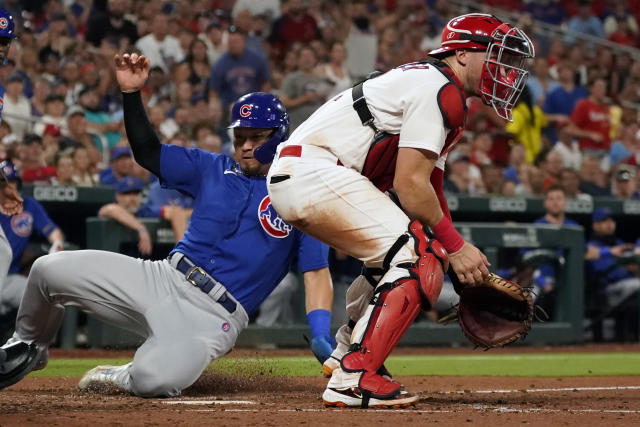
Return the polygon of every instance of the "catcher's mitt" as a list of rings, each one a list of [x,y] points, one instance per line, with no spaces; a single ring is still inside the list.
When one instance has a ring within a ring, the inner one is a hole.
[[[447,323],[457,318],[463,332],[476,346],[486,349],[503,346],[525,337],[531,328],[535,308],[530,290],[510,281],[491,273],[482,284],[463,287],[460,291],[460,301],[456,311],[440,319],[440,323]]]

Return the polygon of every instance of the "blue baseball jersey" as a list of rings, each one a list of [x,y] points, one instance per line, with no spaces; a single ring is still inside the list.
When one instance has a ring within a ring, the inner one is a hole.
[[[162,145],[161,164],[162,185],[186,193],[194,198],[193,210],[188,229],[171,253],[178,251],[183,253],[217,280],[225,285],[227,289],[242,305],[248,314],[254,312],[288,272],[293,261],[297,258],[299,270],[303,272],[328,267],[328,246],[294,228],[282,220],[273,207],[267,192],[265,177],[248,177],[244,175],[235,161],[225,154],[212,154],[199,149],[191,149],[170,145]]]
[[[2,116],[4,104],[4,99],[5,89],[3,85],[1,83],[0,86],[0,119]]]
[[[9,242],[12,249],[13,255],[12,261],[9,269],[9,273],[17,273],[20,269],[20,259],[28,243],[31,236],[34,232],[44,237],[48,237],[57,227],[49,217],[43,207],[37,201],[32,198],[24,195],[23,212],[10,217],[0,213],[0,224]]]

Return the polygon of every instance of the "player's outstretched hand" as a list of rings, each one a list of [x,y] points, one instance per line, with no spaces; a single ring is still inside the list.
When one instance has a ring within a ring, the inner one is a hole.
[[[0,213],[9,216],[15,215],[21,213],[23,208],[23,199],[20,195],[18,191],[13,186],[0,182]]]
[[[489,271],[487,267],[491,266],[486,257],[480,250],[470,243],[465,242],[461,249],[456,252],[449,254],[449,260],[460,282],[467,285],[472,285],[482,283],[485,278],[489,275]]]
[[[134,92],[141,89],[145,83],[148,77],[150,68],[150,60],[144,56],[136,53],[129,54],[127,53],[121,56],[117,53],[114,57],[114,61],[116,68],[116,76],[121,92]]]

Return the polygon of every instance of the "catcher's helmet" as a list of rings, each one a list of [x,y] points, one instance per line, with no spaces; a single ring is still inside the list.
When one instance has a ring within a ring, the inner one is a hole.
[[[485,62],[478,90],[484,103],[492,106],[498,115],[503,118],[512,121],[512,110],[526,82],[528,72],[525,67],[525,60],[535,57],[535,50],[531,41],[526,34],[517,28],[501,21],[493,15],[474,13],[456,17],[447,23],[442,35],[440,48],[430,51],[429,55],[438,58],[443,58],[458,49],[464,49],[486,51]]]
[[[14,20],[11,14],[4,8],[0,8],[0,37],[4,37],[12,39],[16,37],[15,33],[15,29]]]
[[[228,128],[270,128],[276,130],[270,139],[259,147],[254,152],[254,157],[261,163],[266,164],[270,163],[275,155],[277,145],[286,140],[288,136],[289,126],[289,117],[283,104],[278,97],[272,94],[261,92],[255,92],[243,96],[236,101],[231,110],[231,122]]]

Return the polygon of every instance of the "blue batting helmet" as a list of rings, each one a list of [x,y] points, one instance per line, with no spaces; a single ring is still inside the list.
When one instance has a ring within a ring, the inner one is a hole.
[[[254,157],[261,163],[266,164],[270,163],[275,155],[276,149],[279,144],[287,139],[289,128],[289,117],[283,104],[278,97],[272,94],[261,92],[255,92],[243,96],[236,101],[232,108],[231,115],[231,122],[228,128],[265,128],[276,129],[276,131],[270,139],[254,151]]]
[[[15,33],[15,29],[14,20],[11,14],[4,8],[0,8],[0,37],[6,37],[12,39],[16,37]]]
[[[0,162],[0,171],[4,177],[8,180],[16,180],[20,181],[20,176],[18,168],[9,160],[4,161]]]

